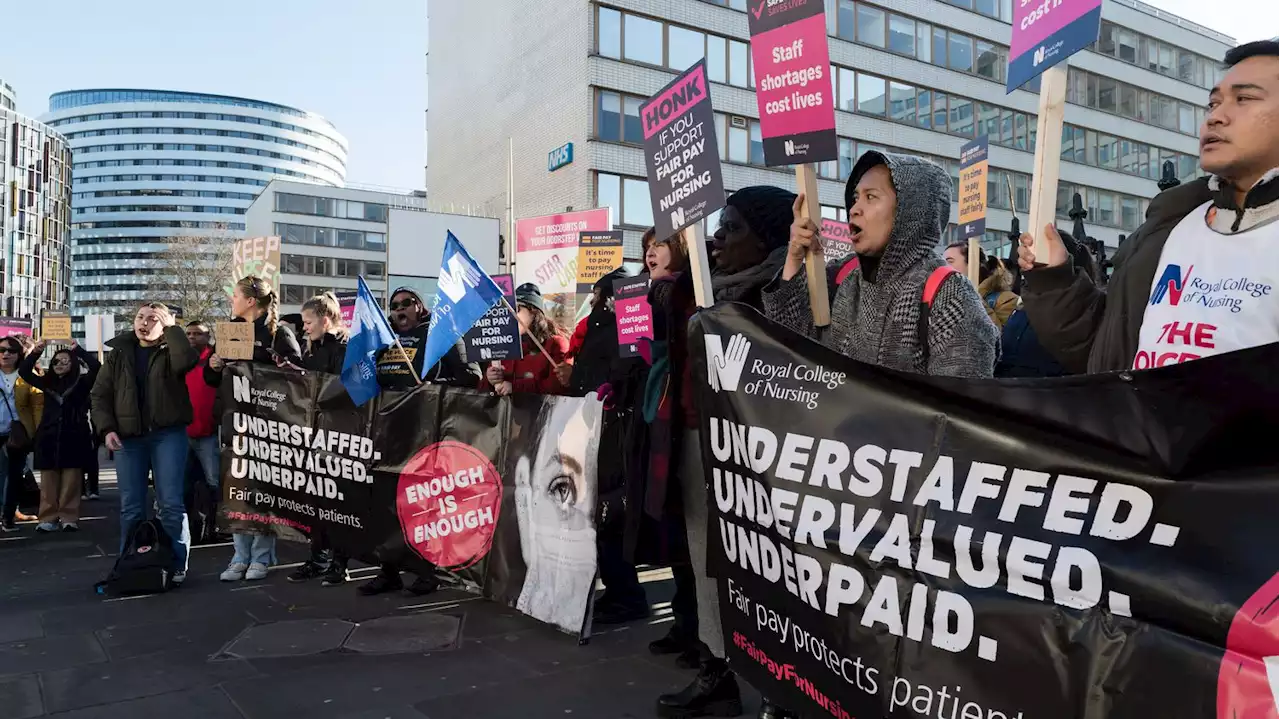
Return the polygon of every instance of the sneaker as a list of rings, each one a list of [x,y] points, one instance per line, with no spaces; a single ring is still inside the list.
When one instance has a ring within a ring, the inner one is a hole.
[[[373,596],[403,589],[403,584],[398,573],[394,574],[390,574],[380,573],[373,579],[360,586],[357,591],[362,595],[367,596]]]
[[[64,532],[75,532],[79,530],[78,523],[76,522],[66,522],[61,525],[61,530]]]
[[[228,567],[220,576],[220,581],[227,582],[239,581],[244,579],[248,565],[241,563],[231,563]]]
[[[294,583],[299,583],[309,581],[325,574],[326,568],[310,561],[306,561],[287,577],[287,581]]]
[[[81,497],[82,501],[87,500],[90,498],[89,494],[86,492],[82,492],[82,493]]]
[[[171,584],[175,587],[182,585],[185,580],[187,575],[187,571],[176,571],[171,577]]]
[[[325,587],[344,586],[347,580],[347,571],[345,567],[339,566],[336,562],[331,564],[322,577],[321,582],[321,586]]]
[[[0,531],[6,533],[10,533],[14,532],[19,531],[17,527],[11,522],[2,522],[0,525]]]
[[[19,510],[15,512],[15,520],[19,522],[25,522],[34,521],[38,518],[35,516],[26,514]]]
[[[98,492],[91,492],[87,495],[87,499],[92,500],[98,500],[100,496]]]
[[[60,527],[56,524],[51,522],[42,522],[36,526],[36,531],[42,533],[49,533],[58,531]]]
[[[250,564],[245,574],[245,579],[251,581],[261,580],[267,578],[269,571],[267,565],[255,562]]]

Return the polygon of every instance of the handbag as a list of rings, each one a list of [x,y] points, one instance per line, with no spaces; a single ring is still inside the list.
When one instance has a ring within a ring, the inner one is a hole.
[[[31,437],[10,400],[8,392],[0,388],[0,394],[3,398],[12,418],[8,431],[6,446],[10,451],[19,452],[27,451],[32,445]]]

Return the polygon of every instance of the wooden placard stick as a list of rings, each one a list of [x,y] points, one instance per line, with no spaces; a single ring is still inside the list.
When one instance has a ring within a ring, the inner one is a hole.
[[[1067,65],[1063,62],[1045,71],[1041,77],[1041,87],[1030,204],[1028,231],[1034,239],[1033,249],[1038,264],[1042,264],[1049,254],[1044,235],[1044,226],[1054,222],[1056,215],[1057,188],[1060,168],[1060,153],[1067,83]]]
[[[967,270],[968,278],[975,287],[979,286],[980,268],[980,242],[978,237],[971,237],[968,241],[967,252],[968,250]]]
[[[809,298],[814,326],[825,327],[830,324],[830,304],[827,280],[825,255],[821,247],[816,244],[811,248],[810,256],[805,263]],[[804,194],[801,209],[802,216],[806,217],[817,227],[822,227],[821,209],[819,200],[816,167],[809,162],[795,167],[798,192]]]
[[[710,270],[710,263],[705,244],[705,231],[701,222],[697,222],[681,231],[681,235],[686,245],[694,285],[696,305],[700,307],[709,307],[714,304],[714,300]]]

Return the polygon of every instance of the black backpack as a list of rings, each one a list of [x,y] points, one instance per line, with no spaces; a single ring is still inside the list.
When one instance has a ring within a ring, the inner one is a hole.
[[[98,594],[130,595],[162,593],[172,588],[171,580],[176,557],[171,540],[158,520],[153,518],[137,524],[129,536],[124,549],[106,580],[98,583],[95,588]]]

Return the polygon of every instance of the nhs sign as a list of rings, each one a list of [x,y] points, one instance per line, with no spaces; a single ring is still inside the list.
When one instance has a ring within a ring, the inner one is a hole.
[[[573,162],[573,144],[570,142],[551,151],[548,155],[548,171],[552,172]]]

